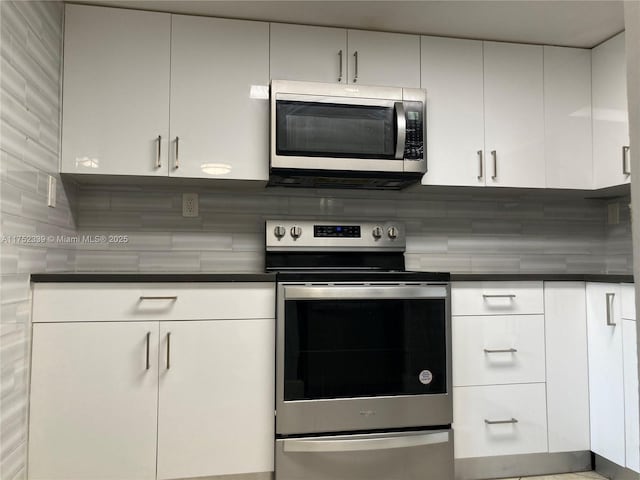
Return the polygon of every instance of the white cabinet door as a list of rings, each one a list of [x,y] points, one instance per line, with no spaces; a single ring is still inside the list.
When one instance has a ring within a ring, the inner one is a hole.
[[[541,383],[526,384],[462,387],[454,387],[454,457],[461,458],[538,453],[547,451],[547,430],[545,400],[545,384]]]
[[[347,83],[347,29],[273,23],[270,26],[270,78],[281,80],[314,81],[329,83]]]
[[[544,85],[545,139],[544,143],[546,170],[546,188],[583,189],[593,189],[591,125],[591,50],[584,49],[544,46]]]
[[[639,406],[638,377],[638,361],[637,352],[636,321],[623,319],[622,322],[623,350],[624,400],[625,422],[625,439],[626,467],[631,469],[636,472],[640,472],[640,429]]]
[[[92,479],[151,480],[156,479],[156,447],[158,368],[158,322],[96,323],[80,323],[34,324],[33,331],[28,471],[30,480],[88,480]]]
[[[613,284],[587,283],[587,317],[588,339],[590,414],[591,437],[591,451],[621,466],[625,466],[625,421],[624,402],[622,326],[620,316],[620,292],[619,285]],[[607,304],[609,300],[610,314],[607,320]]]
[[[422,36],[421,41],[421,87],[427,91],[427,171],[421,180],[423,185],[481,186],[485,185],[484,138],[483,70],[483,54],[481,41]]]
[[[275,321],[271,319],[250,319],[183,322],[165,322],[161,323],[158,435],[158,479],[166,479],[273,471],[274,409],[274,349]]]
[[[544,150],[543,48],[539,46],[488,42],[484,42],[485,142],[485,151],[487,166],[487,185],[492,186],[524,187],[543,188],[546,182]]]
[[[268,95],[269,73],[269,24],[265,23],[178,15],[172,15],[171,64],[171,147],[169,175],[179,177],[237,179],[266,181],[268,177],[268,156],[269,108]]]
[[[506,316],[497,315],[493,316],[468,316],[452,317],[453,357],[453,386],[493,385],[515,383],[532,383],[545,381],[544,317],[540,315],[518,315]]]
[[[544,289],[547,403],[549,452],[565,452],[590,450],[588,357],[587,350],[587,331],[584,282],[545,282]]]
[[[61,172],[69,173],[167,176],[169,128],[170,14],[66,4],[65,13],[62,149]]]
[[[623,32],[593,49],[592,54],[592,82],[593,122],[593,163],[595,188],[602,188],[630,182],[629,165],[630,160],[624,148],[629,146],[628,112],[626,78],[625,35]]]
[[[366,85],[375,85],[399,87],[420,88],[420,36],[414,35],[354,30],[348,30],[348,82]]]

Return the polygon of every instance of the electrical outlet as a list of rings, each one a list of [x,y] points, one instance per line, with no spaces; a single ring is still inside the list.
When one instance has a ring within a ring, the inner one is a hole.
[[[56,208],[56,199],[57,181],[55,177],[49,175],[48,180],[48,199],[47,203],[48,207]]]
[[[182,217],[196,217],[199,215],[198,210],[199,212],[198,203],[198,193],[184,193],[183,196],[183,208]]]

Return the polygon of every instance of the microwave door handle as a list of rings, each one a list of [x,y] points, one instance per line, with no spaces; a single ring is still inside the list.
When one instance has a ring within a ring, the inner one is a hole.
[[[404,106],[403,102],[395,102],[396,121],[397,131],[397,138],[395,155],[395,159],[403,159],[404,155],[406,139],[406,118],[405,113]]]

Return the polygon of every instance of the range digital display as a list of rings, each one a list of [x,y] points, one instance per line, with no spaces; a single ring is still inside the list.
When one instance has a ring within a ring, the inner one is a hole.
[[[361,229],[359,225],[314,225],[314,237],[333,237],[356,238],[361,238]]]

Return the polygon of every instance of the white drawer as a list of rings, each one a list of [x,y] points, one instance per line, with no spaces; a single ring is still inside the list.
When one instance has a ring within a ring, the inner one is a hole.
[[[547,452],[547,436],[545,383],[490,386],[464,387],[454,388],[454,452],[455,458],[479,457]],[[514,422],[512,423],[486,423],[488,422]]]
[[[453,386],[463,386],[545,382],[544,315],[514,315],[512,316],[460,316],[452,318],[453,338]]]
[[[248,283],[81,283],[40,283],[34,285],[33,296],[33,322],[121,321],[126,320],[191,320],[226,319],[275,318],[275,285],[271,283]]]
[[[517,314],[544,314],[543,287],[543,281],[520,282],[452,282],[452,315],[494,315]]]
[[[623,319],[636,320],[635,297],[635,291],[634,284],[621,284],[621,315]]]

